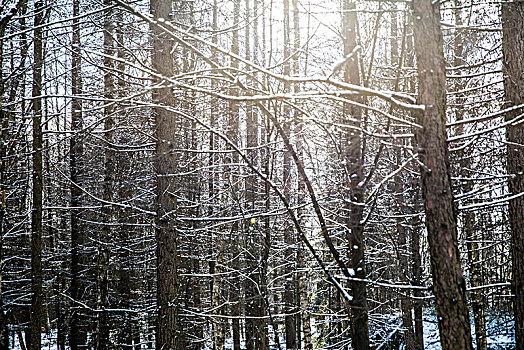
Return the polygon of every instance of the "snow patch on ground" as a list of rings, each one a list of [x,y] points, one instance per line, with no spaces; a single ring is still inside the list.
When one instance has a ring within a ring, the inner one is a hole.
[[[500,312],[486,312],[486,324],[488,349],[497,350],[508,350],[515,349],[514,328],[514,323],[511,316],[506,313]],[[437,316],[433,313],[424,313],[424,346],[425,350],[441,350],[439,333],[438,331]],[[475,328],[473,322],[473,315],[470,315],[473,341],[476,349],[475,338]]]

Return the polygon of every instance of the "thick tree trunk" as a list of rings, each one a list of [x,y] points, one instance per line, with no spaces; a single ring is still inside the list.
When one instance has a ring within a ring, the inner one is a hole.
[[[424,127],[418,135],[419,157],[424,165],[421,169],[422,175],[422,192],[423,192],[431,260],[431,267],[433,279],[433,290],[435,297],[441,343],[443,350],[454,349],[472,349],[472,344],[469,317],[465,292],[465,282],[462,274],[457,239],[456,214],[453,206],[446,134],[446,81],[442,34],[440,28],[440,14],[439,3],[432,4],[432,0],[416,0],[413,4],[415,17],[414,33],[419,85],[418,102],[426,107],[418,116],[418,122]]]
[[[508,185],[511,194],[520,196],[509,201],[509,214],[511,227],[512,281],[513,306],[515,319],[515,329],[516,349],[524,349],[524,214],[524,198],[522,194],[524,190],[524,126],[522,122],[507,126],[506,132],[507,146],[507,172],[511,175]],[[515,1],[502,4],[503,52],[503,64],[505,97],[508,107],[524,104],[524,29],[524,1],[520,0]],[[512,120],[523,113],[523,109],[518,109],[506,114],[506,121]]]
[[[345,164],[347,171],[346,185],[349,191],[350,202],[347,206],[349,213],[347,221],[347,240],[349,245],[351,265],[355,272],[355,277],[359,279],[366,279],[366,274],[364,241],[363,206],[364,193],[360,183],[363,179],[361,137],[360,133],[350,130],[345,134],[343,147]],[[350,282],[353,298],[351,305],[351,327],[352,345],[355,350],[365,350],[369,348],[369,330],[368,321],[367,288],[365,282]],[[343,17],[344,56],[348,57],[353,51],[357,44],[358,19],[355,11],[356,7],[352,1],[344,0],[343,5],[344,12]],[[361,83],[360,78],[357,52],[353,57],[347,61],[344,73],[345,81],[357,85]],[[359,108],[349,104],[344,104],[344,118],[349,118],[342,123],[352,124],[360,128],[361,112]],[[357,120],[353,122],[348,119]]]
[[[31,233],[31,290],[32,294],[31,305],[31,317],[29,347],[30,350],[39,350],[41,347],[41,334],[43,319],[43,291],[42,284],[43,280],[42,265],[42,193],[43,189],[42,176],[43,169],[42,164],[42,100],[41,100],[43,55],[43,45],[42,28],[38,27],[43,24],[44,13],[43,12],[44,5],[42,1],[35,2],[34,32],[33,87],[32,85],[33,109],[32,127],[33,129],[33,141],[32,198]]]
[[[177,125],[175,115],[162,106],[170,107],[174,105],[172,89],[166,81],[165,86],[156,89],[153,93],[153,101],[156,105],[152,111],[154,117],[156,144],[155,150],[156,194],[156,229],[157,287],[157,294],[158,316],[156,330],[156,349],[185,350],[185,338],[179,323],[178,309],[180,301],[180,293],[183,289],[179,284],[179,278],[178,274],[179,262],[177,239],[178,233],[174,215],[177,208],[176,189],[176,177],[170,175],[176,173],[176,155],[174,149],[176,144],[175,135]],[[154,70],[164,76],[169,77],[173,76],[173,59],[171,55],[173,43],[159,26],[152,25],[151,30],[153,37],[152,65]],[[151,15],[156,19],[170,20],[172,11],[172,2],[168,0],[151,0],[150,7]],[[162,83],[162,79],[156,78],[154,84]]]

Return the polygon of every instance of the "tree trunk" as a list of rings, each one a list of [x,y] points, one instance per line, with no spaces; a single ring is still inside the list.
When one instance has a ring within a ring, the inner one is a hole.
[[[233,341],[233,350],[240,350],[240,336],[241,332],[239,318],[241,309],[240,304],[241,300],[240,295],[241,291],[239,287],[240,283],[238,275],[232,278],[232,285],[235,287],[230,289],[231,300],[232,304],[231,306],[232,326],[231,328]],[[230,185],[232,202],[231,207],[233,216],[238,215],[237,203],[239,202],[239,189],[235,177],[239,174],[233,171],[233,169],[238,169],[237,166],[239,159],[238,153],[233,152],[226,163],[232,163],[226,165],[228,169],[226,172],[227,181]],[[227,126],[227,138],[235,145],[239,145],[239,104],[235,101],[229,101],[229,118]],[[234,222],[231,228],[230,251],[233,258],[231,263],[234,271],[239,271],[240,265],[240,260],[238,254],[238,248],[240,243],[239,230],[239,222]],[[235,28],[232,33],[231,53],[239,55],[239,29]],[[233,0],[233,25],[238,26],[240,19],[240,0]],[[231,60],[231,66],[235,69],[239,68],[239,61],[233,58]],[[234,87],[230,91],[231,95],[238,96],[239,93],[238,88]]]
[[[7,129],[7,116],[4,112],[2,104],[3,99],[0,99],[0,350],[9,350],[9,335],[7,315],[4,308],[4,302],[2,284],[3,256],[4,227],[6,190],[4,185],[6,164],[5,160],[6,150],[6,134],[5,130]],[[3,65],[3,44],[0,44],[0,96],[4,96]],[[0,27],[0,36],[3,36],[4,32],[4,27]]]
[[[79,9],[79,0],[73,0],[73,9],[72,60],[72,92],[73,98],[71,104],[71,111],[72,117],[71,128],[75,135],[70,138],[71,203],[71,248],[72,252],[71,263],[72,276],[71,285],[71,296],[73,300],[70,325],[71,329],[70,342],[71,350],[78,350],[79,347],[84,347],[87,342],[87,332],[85,328],[85,317],[82,306],[76,302],[82,302],[86,284],[85,277],[82,272],[85,268],[85,239],[81,220],[82,192],[80,188],[82,186],[83,156],[84,150],[83,141],[79,139],[83,124],[82,103],[80,98],[75,98],[82,93],[81,61],[80,44],[80,29],[78,16],[80,12]]]
[[[515,195],[522,195],[509,201],[509,215],[511,227],[512,285],[513,305],[515,320],[515,329],[516,349],[524,349],[524,215],[524,196],[522,196],[524,189],[524,123],[520,122],[506,127],[507,150],[507,171],[511,176],[508,183],[510,194]],[[508,107],[524,104],[524,29],[524,1],[520,0],[515,1],[502,4],[503,52],[503,64],[505,97]],[[523,108],[506,113],[506,121],[512,120],[523,113]]]
[[[134,270],[134,264],[130,261],[131,256],[130,252],[127,248],[129,241],[133,236],[133,226],[137,221],[135,217],[129,217],[126,209],[122,208],[117,211],[119,227],[118,230],[118,242],[122,247],[118,254],[118,296],[117,300],[120,308],[126,310],[130,309],[132,304],[131,300],[132,296],[131,291],[133,287],[132,271]],[[133,336],[138,337],[134,343],[134,349],[141,349],[140,340],[140,331],[137,324],[137,318],[131,313],[127,312],[123,312],[121,320],[116,327],[118,343],[122,349],[133,349]],[[119,98],[123,97],[127,86],[126,82],[123,78],[125,67],[123,60],[125,59],[124,32],[120,26],[115,26],[114,23],[119,23],[123,21],[123,14],[119,10],[113,23],[114,29],[116,33],[116,44],[117,56],[120,60],[116,64],[116,74],[123,75],[115,77],[116,81],[113,85],[117,87],[113,98]],[[115,175],[128,173],[132,172],[131,162],[132,156],[128,153],[115,153],[115,149],[110,149],[109,158],[114,157],[115,161],[118,165],[118,169],[114,170]],[[133,197],[133,192],[124,179],[121,184],[116,181],[119,178],[114,178],[114,186],[119,186],[118,197],[123,199],[127,199]],[[123,135],[120,142],[124,144],[129,141],[127,136]],[[118,123],[127,116],[123,115],[115,117]],[[117,110],[121,106],[116,103]],[[116,124],[114,118],[112,124]]]
[[[411,178],[415,181],[411,184],[410,195],[412,199],[412,204],[410,224],[411,228],[410,232],[411,244],[410,250],[411,252],[411,277],[413,285],[418,286],[423,286],[422,277],[423,273],[422,269],[421,246],[422,224],[419,219],[418,213],[422,210],[421,206],[422,202],[420,195],[420,185],[417,179]],[[423,324],[423,292],[419,289],[414,289],[413,294],[414,337],[415,347],[416,350],[424,350]],[[408,26],[406,33],[407,67],[414,67],[413,39],[412,35],[413,23],[411,19],[406,25]],[[416,83],[413,79],[409,79],[408,84],[410,93],[414,94]],[[416,114],[412,112],[412,116],[416,118]],[[414,133],[418,132],[414,129]]]
[[[398,244],[396,248],[399,267],[398,265],[400,281],[405,284],[409,284],[409,272],[407,243],[408,231],[402,215],[407,214],[407,199],[404,195],[405,190],[402,177],[404,173],[399,173],[394,180],[394,187],[396,195],[396,204],[398,215],[396,219],[396,230],[398,237]],[[412,312],[413,308],[410,292],[411,291],[407,290],[400,294],[400,301],[402,316],[402,325],[404,329],[405,350],[415,350]],[[398,14],[395,12],[391,14],[391,37],[390,41],[391,49],[391,66],[397,66],[398,71],[394,86],[394,91],[397,91],[399,87],[399,74],[402,68],[404,53],[404,45],[405,31],[401,41],[401,53],[399,56],[398,27]],[[396,164],[399,168],[402,163],[401,147],[403,146],[403,140],[399,140],[399,147],[395,151]],[[393,112],[393,106],[390,106],[390,113]],[[391,125],[388,120],[388,127]],[[402,129],[398,132],[402,133]]]
[[[4,222],[6,210],[6,199],[7,191],[5,182],[6,174],[7,137],[8,121],[8,113],[5,113],[2,104],[5,91],[3,68],[4,53],[3,51],[4,45],[0,42],[0,350],[8,350],[10,345],[9,342],[8,316],[4,307],[3,288],[2,282],[3,260]],[[0,37],[4,36],[5,30],[9,23],[16,14],[20,8],[24,8],[23,14],[20,18],[21,30],[25,29],[25,14],[27,7],[25,0],[19,0],[14,8],[9,14],[4,15],[0,23]],[[21,60],[24,61],[28,50],[25,50],[25,54],[22,54]]]
[[[176,187],[176,177],[169,175],[176,173],[176,154],[174,150],[176,143],[175,136],[177,123],[174,114],[166,109],[174,104],[172,89],[166,81],[164,86],[153,91],[153,102],[155,106],[152,111],[154,117],[156,144],[155,148],[156,196],[156,228],[155,232],[157,245],[156,251],[157,267],[157,297],[158,315],[156,331],[156,349],[185,350],[185,339],[179,323],[178,309],[180,300],[180,294],[183,289],[179,284],[178,267],[179,269],[177,238],[178,233],[174,216],[177,208]],[[151,30],[153,37],[152,67],[155,71],[164,76],[169,77],[173,75],[173,61],[171,54],[173,43],[159,26],[151,25]],[[172,11],[172,2],[168,0],[151,0],[150,7],[151,15],[156,19],[170,20]],[[154,84],[158,84],[163,81],[159,78],[155,78]]]
[[[42,193],[43,189],[42,176],[43,169],[42,164],[42,102],[41,98],[42,82],[43,50],[43,43],[42,28],[38,27],[43,24],[44,12],[44,4],[40,1],[35,2],[34,35],[33,84],[32,88],[33,106],[33,116],[32,120],[33,136],[32,202],[31,229],[31,290],[32,294],[31,307],[29,350],[39,350],[41,347],[41,334],[43,319],[43,290],[42,285],[43,281],[42,264]]]
[[[224,239],[213,231],[211,239],[211,249],[210,254],[213,258],[209,263],[209,269],[212,276],[211,287],[211,305],[215,315],[222,315],[225,307],[221,306],[223,301],[222,282],[222,276],[223,270],[222,266],[224,259]],[[212,320],[212,338],[213,350],[224,350],[225,342],[225,320],[221,317],[217,317]],[[210,200],[216,196],[218,191],[216,189],[220,184],[220,179],[214,169],[216,164],[217,156],[212,151],[209,156],[209,166],[211,173],[208,179],[208,186],[209,192],[208,197]],[[213,0],[213,5],[212,20],[213,30],[218,30],[218,0]],[[216,126],[219,115],[218,108],[211,108],[210,125],[213,130]],[[217,149],[217,143],[215,139],[215,133],[210,130],[209,137],[209,149],[213,151]],[[210,204],[207,214],[211,217],[214,213],[214,204]],[[213,36],[212,39],[213,44],[217,44],[218,40],[217,36]],[[214,80],[211,84],[215,84]]]
[[[297,301],[300,307],[300,311],[299,315],[301,327],[297,327],[297,335],[298,349],[302,349],[302,341],[304,350],[312,350],[313,348],[309,307],[308,282],[307,273],[303,272],[297,275]],[[299,52],[301,45],[298,0],[292,0],[294,35],[294,45],[293,49],[295,53]],[[299,121],[295,129],[297,156],[302,159],[304,155],[304,148],[302,130],[302,123]],[[297,247],[297,269],[302,270],[306,269],[306,258],[304,248],[301,241]],[[306,190],[304,180],[299,176],[297,187],[297,205],[300,206],[305,202],[304,194]],[[293,61],[293,74],[299,77],[300,71],[300,55],[295,55]],[[300,92],[299,85],[294,85],[294,92]],[[299,220],[303,213],[299,212]],[[302,337],[300,337],[300,330],[302,330]]]
[[[285,331],[286,349],[295,350],[297,346],[296,333],[295,303],[294,282],[295,261],[294,252],[295,240],[292,227],[289,224],[284,226],[284,242],[285,246],[284,259],[284,273],[285,277],[284,282],[284,294],[283,299],[284,303],[285,323]],[[284,26],[283,30],[284,40],[283,44],[284,56],[284,64],[283,71],[286,76],[290,75],[290,63],[289,61],[291,45],[290,34],[290,15],[289,0],[283,0],[284,20]],[[292,183],[291,172],[291,156],[289,151],[285,149],[283,159],[283,167],[282,180],[284,189],[283,190],[287,200],[291,202]],[[290,135],[291,111],[288,104],[283,104],[283,128],[286,135]],[[284,93],[290,93],[290,83],[285,83],[284,88]]]
[[[441,344],[443,350],[454,349],[472,349],[472,344],[469,317],[465,292],[465,282],[462,274],[457,239],[456,214],[453,205],[448,154],[446,127],[446,81],[442,34],[440,28],[440,12],[439,3],[433,4],[431,0],[417,0],[413,2],[415,21],[414,29],[415,47],[419,84],[418,102],[426,108],[418,113],[418,123],[424,127],[417,135],[420,161],[425,165],[421,169],[422,184],[433,280],[433,290],[435,297]]]
[[[468,263],[470,271],[470,281],[471,287],[478,287],[482,285],[482,261],[480,257],[480,246],[477,242],[475,224],[475,212],[467,210],[462,213],[463,230],[467,248]],[[483,289],[471,291],[471,301],[474,320],[476,349],[479,350],[487,350],[487,344],[485,315],[483,297]],[[455,6],[454,13],[456,26],[454,38],[454,58],[453,63],[455,67],[467,64],[466,56],[468,53],[466,47],[473,46],[464,44],[471,39],[465,36],[463,29],[460,29],[463,25],[459,0],[454,1]],[[460,159],[459,176],[466,178],[471,177],[469,170],[471,167],[470,147],[466,147],[459,155]],[[461,107],[466,101],[465,93],[455,94],[455,103],[458,107],[455,108],[455,121],[459,121],[464,119],[464,108]],[[462,194],[469,193],[473,190],[473,182],[469,180],[461,180],[465,182],[462,186]],[[467,80],[460,80],[456,79],[455,93],[465,88]],[[457,127],[457,136],[464,133],[463,123]]]
[[[418,213],[421,209],[420,196],[420,190],[416,184],[414,184],[415,187],[412,192],[413,202],[413,209],[411,213],[412,217],[411,222],[411,251],[412,273],[413,286],[422,286],[422,262],[420,250],[421,250],[421,244],[420,240],[422,232],[422,224],[418,218]],[[414,332],[415,350],[424,350],[423,323],[423,294],[420,289],[416,289],[412,292],[415,299],[413,302],[414,314]]]
[[[343,152],[347,178],[346,183],[349,193],[350,203],[346,204],[349,214],[347,221],[347,240],[349,245],[351,265],[355,272],[355,277],[359,279],[366,279],[366,274],[364,241],[363,206],[364,193],[360,183],[363,179],[361,137],[359,132],[348,130],[344,136]],[[351,304],[351,329],[352,345],[355,350],[367,350],[369,346],[369,330],[368,321],[367,288],[365,282],[351,282],[350,286],[353,294],[353,300]],[[353,51],[357,44],[357,36],[358,22],[355,4],[349,0],[343,0],[343,18],[344,56],[347,57]],[[344,75],[344,81],[357,85],[361,83],[360,79],[358,59],[358,52],[353,57],[347,60]],[[360,128],[361,112],[358,107],[345,103],[343,107],[344,120],[343,122]],[[357,120],[353,122],[348,119]]]
[[[110,336],[109,314],[105,310],[109,308],[109,275],[109,251],[108,247],[111,234],[111,225],[113,214],[112,206],[106,204],[102,210],[103,223],[99,234],[97,268],[98,269],[97,280],[98,293],[97,306],[100,311],[97,316],[96,349],[107,349],[110,345],[109,334]],[[112,146],[114,142],[113,137],[115,124],[113,119],[114,105],[108,102],[104,108],[104,138],[105,142],[104,163],[103,199],[106,203],[112,202],[113,198],[115,177],[115,157]],[[113,80],[113,72],[109,70],[113,67],[113,61],[109,56],[114,55],[113,28],[112,8],[105,11],[104,22],[104,66],[106,70],[104,73],[104,90],[105,98],[109,100],[113,99],[115,88]],[[104,5],[108,6],[112,2],[109,0],[104,0]]]

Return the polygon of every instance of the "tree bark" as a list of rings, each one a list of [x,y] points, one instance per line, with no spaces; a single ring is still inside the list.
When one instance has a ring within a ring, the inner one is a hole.
[[[4,308],[4,304],[2,284],[3,258],[4,224],[5,215],[6,191],[5,183],[6,163],[5,157],[7,153],[6,145],[7,143],[7,134],[8,122],[7,113],[5,113],[2,104],[5,91],[3,68],[3,62],[4,56],[3,47],[3,43],[0,43],[0,350],[8,350],[10,345],[9,342],[8,316]],[[5,30],[9,23],[21,8],[27,9],[26,0],[19,0],[13,10],[8,14],[4,16],[0,22],[0,37],[4,36]],[[25,29],[22,23],[24,16],[21,16],[21,29]],[[25,59],[25,55],[21,54],[23,62]]]
[[[39,350],[41,347],[41,334],[43,319],[43,291],[42,252],[42,197],[43,193],[42,140],[42,101],[41,97],[42,86],[43,48],[43,41],[42,28],[40,28],[44,21],[44,5],[42,1],[35,2],[34,28],[33,67],[33,80],[32,84],[33,110],[32,124],[33,132],[33,141],[32,198],[31,227],[31,289],[32,295],[31,304],[31,308],[29,350]]]
[[[111,234],[111,225],[113,214],[112,206],[106,204],[102,210],[102,214],[103,221],[99,236],[97,266],[98,271],[97,278],[98,295],[97,300],[98,309],[102,310],[97,313],[96,349],[107,349],[110,345],[109,334],[110,336],[109,314],[105,310],[109,308],[109,251],[108,247]],[[114,134],[113,130],[115,125],[113,115],[115,106],[111,103],[107,103],[104,108],[104,138],[105,142],[104,161],[103,199],[106,203],[112,202],[113,198],[115,177],[115,164],[116,160],[112,146],[114,142],[113,138]],[[104,66],[106,70],[104,73],[104,90],[105,98],[109,100],[113,99],[115,90],[113,78],[113,72],[110,71],[113,66],[113,61],[109,56],[114,55],[114,49],[113,30],[114,26],[112,17],[113,13],[112,9],[105,10],[104,23],[104,58]],[[104,0],[104,5],[111,5],[111,0]]]
[[[83,126],[82,101],[78,98],[82,93],[81,61],[80,44],[80,30],[79,19],[76,17],[80,14],[79,5],[79,0],[73,0],[73,9],[72,60],[72,92],[73,98],[71,104],[71,111],[72,117],[71,128],[75,135],[70,138],[70,156],[71,202],[71,248],[72,252],[71,261],[72,278],[71,283],[71,296],[73,300],[70,325],[71,329],[70,340],[71,350],[77,350],[87,344],[87,332],[85,328],[83,310],[82,306],[76,302],[83,302],[86,283],[84,274],[82,272],[85,268],[85,239],[81,219],[82,193],[80,187],[82,186],[83,156],[84,151],[83,142],[80,137]]]
[[[364,241],[363,206],[364,193],[361,183],[363,176],[363,163],[360,132],[349,130],[344,136],[344,143],[342,147],[346,171],[346,185],[348,189],[350,201],[346,205],[348,210],[347,227],[347,239],[351,266],[355,272],[355,277],[359,279],[366,279],[366,274]],[[351,329],[352,345],[355,350],[365,350],[369,348],[369,330],[368,321],[367,288],[366,283],[354,281],[350,285],[353,295],[353,300],[351,304]],[[348,57],[353,51],[357,44],[358,19],[355,10],[355,3],[349,0],[343,0],[343,17],[342,30],[344,41],[344,56]],[[344,81],[354,84],[361,84],[358,60],[358,53],[354,53],[353,57],[347,60],[344,73]],[[344,119],[352,119],[357,121],[344,120],[343,122],[360,128],[361,111],[358,107],[345,103],[343,107],[343,113]]]
[[[174,104],[172,89],[166,82],[159,78],[155,78],[154,84],[165,84],[154,90],[152,95],[154,106],[152,112],[154,119],[156,144],[155,150],[156,194],[156,213],[155,224],[157,271],[157,298],[158,316],[156,330],[156,349],[185,350],[185,339],[179,323],[178,311],[182,288],[179,284],[179,278],[178,274],[179,262],[177,240],[178,231],[174,217],[177,206],[177,199],[175,195],[177,189],[176,178],[171,175],[176,173],[175,133],[177,132],[175,115],[166,109]],[[154,70],[165,77],[171,77],[174,71],[172,53],[173,43],[159,26],[151,25],[153,40],[152,65]],[[150,0],[150,11],[153,18],[167,20],[171,19],[172,5],[171,0]]]
[[[411,213],[412,217],[411,222],[411,251],[412,273],[412,282],[414,286],[422,286],[422,260],[420,251],[421,245],[422,224],[417,215],[421,209],[420,196],[420,188],[415,184],[415,187],[411,193],[414,199],[413,209]],[[424,350],[423,323],[423,300],[422,302],[423,292],[419,289],[415,289],[413,292],[414,299],[413,303],[414,313],[414,334],[415,350]]]
[[[398,237],[398,244],[396,248],[399,267],[398,265],[400,281],[405,284],[409,284],[409,272],[407,243],[408,231],[402,215],[407,214],[407,199],[404,195],[405,189],[402,177],[403,173],[399,173],[394,180],[394,185],[396,196],[396,204],[399,216],[396,220],[396,230]],[[404,329],[405,350],[414,350],[415,346],[412,315],[413,305],[409,289],[404,292],[400,293],[400,301],[402,316],[402,325]],[[397,66],[398,71],[394,86],[394,91],[397,91],[399,86],[399,74],[402,68],[404,53],[404,45],[405,31],[400,44],[401,48],[401,52],[399,56],[398,27],[398,14],[395,12],[391,14],[391,37],[390,41],[391,49],[391,66]],[[399,147],[395,150],[396,163],[399,168],[402,163],[402,159],[401,148]],[[399,146],[403,146],[403,140],[399,140]],[[394,110],[392,105],[389,112]],[[388,127],[390,126],[388,120]]]
[[[524,32],[524,1],[516,0],[502,4],[503,54],[503,65],[505,96],[507,107],[519,105],[524,103]],[[524,349],[524,215],[524,195],[509,201],[509,214],[511,229],[511,239],[512,281],[513,306],[515,321],[515,329],[516,349]],[[508,183],[510,193],[515,195],[524,193],[524,123],[520,122],[506,127],[507,151],[507,171],[511,176]],[[523,108],[507,113],[505,117],[507,121],[512,120],[523,113]]]
[[[284,273],[285,277],[284,282],[284,294],[283,299],[284,303],[285,323],[285,331],[286,349],[292,350],[296,349],[297,345],[296,327],[294,281],[295,262],[294,253],[295,239],[291,225],[284,225],[284,242],[285,246],[284,259]],[[290,61],[289,63],[291,45],[290,34],[290,13],[289,0],[283,0],[283,8],[284,26],[283,31],[284,39],[283,43],[284,61],[283,71],[285,75],[290,75]],[[289,151],[285,149],[283,157],[283,170],[282,175],[283,191],[289,203],[291,201],[292,186],[291,169],[291,155]],[[288,104],[283,104],[283,121],[282,123],[285,134],[290,135],[291,116],[291,111]],[[290,93],[290,83],[284,83],[284,93]]]
[[[414,33],[419,87],[418,102],[426,107],[418,115],[418,123],[424,127],[417,135],[419,158],[424,165],[421,170],[422,184],[431,261],[431,268],[433,279],[433,290],[435,297],[441,344],[443,350],[454,349],[472,349],[471,331],[465,291],[465,283],[461,269],[457,238],[456,215],[452,198],[446,128],[446,81],[442,34],[440,28],[440,3],[432,4],[432,0],[417,0],[413,2],[414,14]]]
[[[233,316],[231,323],[231,327],[233,342],[233,350],[240,350],[240,337],[241,331],[239,319],[241,308],[240,288],[231,288],[230,291],[232,305],[231,306],[231,316]],[[230,202],[233,216],[238,214],[237,205],[239,198],[239,189],[234,177],[239,174],[232,171],[237,168],[239,160],[238,152],[232,152],[231,156],[227,159],[226,164],[227,170],[225,174],[227,183],[230,183],[231,196],[233,203]],[[239,145],[239,107],[238,103],[234,101],[229,101],[229,111],[226,136],[236,145]],[[235,271],[239,271],[240,265],[240,260],[238,254],[238,248],[240,243],[239,230],[239,223],[235,221],[232,225],[231,229],[230,250],[233,257],[232,262],[232,267]],[[239,43],[239,29],[235,28],[232,33],[231,52],[237,56],[240,50]],[[240,19],[240,0],[233,0],[233,25],[238,26]],[[239,61],[233,58],[231,60],[231,66],[235,69],[239,68]],[[235,276],[232,279],[232,286],[239,286],[239,277]],[[238,88],[234,87],[230,91],[231,95],[238,96],[239,92]]]
[[[299,335],[297,340],[299,349],[312,350],[313,347],[309,309],[308,280],[306,272],[297,274],[297,301],[300,308],[300,313],[296,316],[300,318],[301,327],[297,327],[297,334]],[[298,0],[292,0],[293,15],[294,37],[293,49],[295,53],[299,52],[301,46],[300,27],[300,17],[298,4]],[[304,147],[302,131],[302,123],[298,120],[295,131],[298,157],[303,161],[304,153]],[[304,271],[306,267],[306,258],[304,248],[302,242],[297,242],[297,269]],[[297,187],[297,203],[300,207],[305,201],[305,184],[302,178],[299,176]],[[293,74],[299,77],[300,71],[300,62],[301,56],[295,55],[293,59]],[[295,84],[294,89],[295,93],[300,91],[300,87]],[[303,213],[299,211],[299,221]],[[300,330],[302,330],[302,337],[300,337]]]
[[[466,240],[468,263],[470,271],[470,281],[471,287],[478,287],[482,285],[482,261],[480,255],[480,246],[476,237],[477,230],[475,228],[475,213],[472,211],[463,211],[462,216],[463,228],[464,236]],[[471,305],[473,313],[473,319],[475,327],[475,341],[477,350],[487,350],[486,327],[483,294],[484,289],[471,291]],[[462,65],[467,64],[467,47],[471,47],[472,45],[465,46],[466,41],[471,40],[464,34],[464,30],[460,29],[463,25],[460,6],[461,2],[458,0],[453,1],[455,5],[454,14],[456,28],[454,38],[454,58],[453,63],[455,67]],[[466,147],[459,155],[460,159],[459,176],[466,178],[470,177],[469,170],[471,167],[470,147]],[[464,119],[464,110],[461,106],[466,102],[466,98],[465,94],[461,93],[455,95],[455,104],[460,107],[455,108],[455,120],[459,121]],[[470,193],[473,189],[473,182],[468,180],[463,180],[462,193]],[[466,80],[457,80],[455,86],[455,93],[466,88]],[[464,133],[463,125],[459,125],[457,129],[457,136]]]

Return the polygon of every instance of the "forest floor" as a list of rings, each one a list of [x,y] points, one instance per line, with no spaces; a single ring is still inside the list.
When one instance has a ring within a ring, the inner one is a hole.
[[[511,316],[506,313],[487,312],[486,317],[487,325],[486,323],[488,342],[488,349],[493,350],[515,350],[514,329],[514,325]],[[427,309],[424,315],[424,348],[427,350],[441,350],[439,339],[438,327],[436,315]],[[42,350],[58,350],[56,343],[56,333],[54,330],[49,336],[45,334],[42,335]],[[21,350],[19,339],[15,336],[15,341],[12,348],[15,350]],[[392,323],[400,326],[399,321],[399,317],[391,316]],[[232,341],[226,341],[226,350],[232,350]],[[281,350],[285,350],[285,341],[281,336]],[[474,330],[474,325],[472,324],[473,339],[475,343]],[[398,350],[403,350],[404,347],[402,343]],[[317,349],[324,349],[324,347],[317,347]],[[272,349],[278,349],[275,345]],[[144,344],[142,349],[146,349]],[[69,350],[69,346],[65,348]]]

